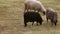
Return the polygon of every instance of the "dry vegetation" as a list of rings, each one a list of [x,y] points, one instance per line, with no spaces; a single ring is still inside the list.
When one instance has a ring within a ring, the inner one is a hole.
[[[46,8],[49,7],[51,7],[57,11],[58,15],[58,23],[56,27],[55,26],[51,26],[50,20],[49,23],[47,23],[44,15],[41,15],[44,20],[43,24],[40,26],[36,26],[36,25],[35,23],[33,27],[30,22],[29,24],[28,22],[28,26],[25,28],[23,23],[24,23],[23,15],[24,9],[24,0],[0,0],[0,34],[60,34],[60,14],[59,16],[60,12],[60,0],[40,0]]]

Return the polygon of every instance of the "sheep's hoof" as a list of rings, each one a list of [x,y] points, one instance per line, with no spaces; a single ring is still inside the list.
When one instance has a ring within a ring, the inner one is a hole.
[[[56,27],[56,22],[55,25]]]

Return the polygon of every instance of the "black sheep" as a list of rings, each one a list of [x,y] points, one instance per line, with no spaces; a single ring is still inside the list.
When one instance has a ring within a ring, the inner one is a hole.
[[[43,20],[42,19],[42,18],[38,12],[36,12],[30,11],[32,12],[27,11],[29,12],[24,12],[24,26],[26,27],[27,26],[27,22],[33,22],[32,24],[33,26],[35,20],[37,22],[37,26],[39,22],[41,26]]]

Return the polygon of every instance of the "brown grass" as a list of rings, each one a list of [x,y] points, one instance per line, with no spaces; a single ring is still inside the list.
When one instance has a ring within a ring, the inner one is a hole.
[[[33,27],[30,22],[29,22],[27,27],[25,29],[24,24],[24,20],[23,16],[24,8],[24,0],[0,0],[0,33],[3,34],[60,34],[60,22],[59,24],[60,20],[60,14],[59,16],[60,12],[60,4],[59,0],[40,0],[43,4],[45,7],[45,8],[50,7],[54,8],[57,12],[58,14],[58,23],[56,27],[55,26],[51,26],[50,20],[49,23],[47,23],[44,15],[41,15],[44,20],[43,24],[40,26],[36,26],[36,25],[35,23]]]

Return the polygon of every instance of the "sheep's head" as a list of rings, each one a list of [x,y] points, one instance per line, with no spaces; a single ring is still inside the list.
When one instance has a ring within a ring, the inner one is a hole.
[[[42,13],[45,15],[45,12]]]

